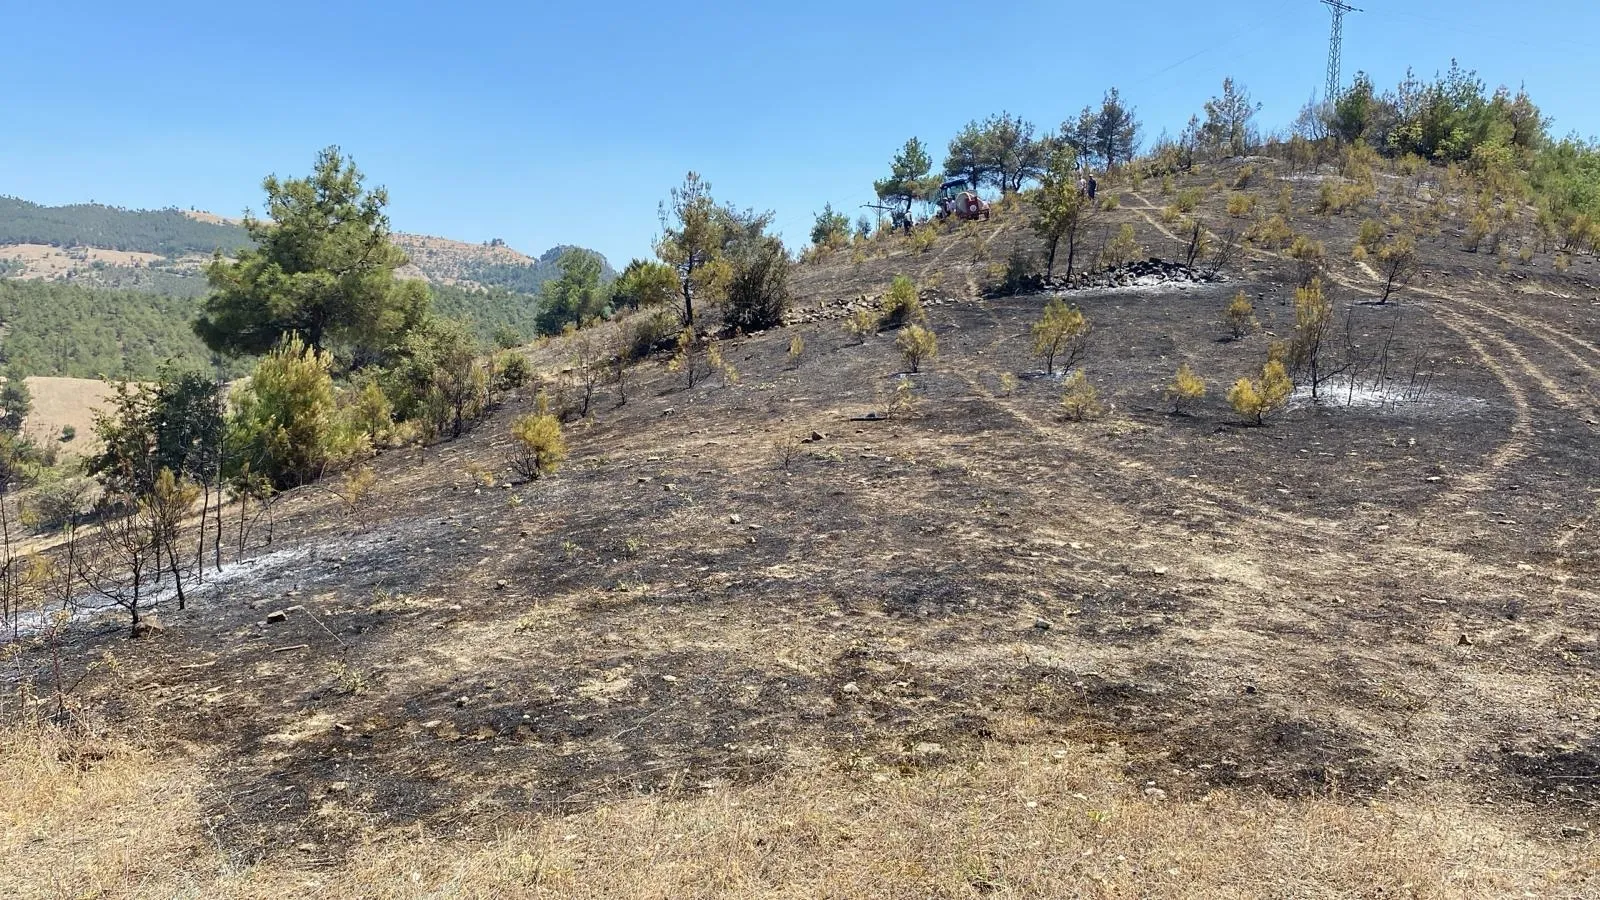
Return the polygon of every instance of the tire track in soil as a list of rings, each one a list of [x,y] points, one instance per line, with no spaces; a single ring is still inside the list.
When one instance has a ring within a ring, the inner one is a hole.
[[[1420,528],[1439,507],[1459,509],[1466,505],[1470,496],[1489,491],[1494,476],[1532,455],[1535,449],[1532,407],[1526,390],[1491,354],[1479,337],[1488,337],[1507,349],[1517,362],[1522,374],[1545,386],[1559,388],[1509,343],[1493,335],[1480,323],[1472,323],[1461,314],[1430,306],[1437,320],[1459,338],[1463,340],[1506,391],[1512,405],[1513,422],[1509,429],[1510,438],[1487,457],[1485,467],[1456,477],[1453,489],[1426,503],[1415,519],[1414,528]],[[1187,242],[1156,221],[1149,213],[1157,208],[1141,195],[1136,195],[1145,207],[1129,207],[1165,236],[1186,246]],[[1243,247],[1245,254],[1253,258],[1288,263],[1288,258],[1279,253],[1258,248]],[[1324,272],[1332,282],[1350,290],[1360,291],[1362,287],[1330,269]],[[1457,302],[1455,297],[1426,289],[1416,289],[1420,292],[1448,302]]]
[[[1139,472],[1148,484],[1166,488],[1168,497],[1173,494],[1188,495],[1185,499],[1192,499],[1195,494],[1218,511],[1239,519],[1251,519],[1258,523],[1273,522],[1280,527],[1280,534],[1328,530],[1333,520],[1301,517],[1266,505],[1251,502],[1222,486],[1196,479],[1175,477],[1149,468],[1139,460],[1118,453],[1080,444],[1074,450],[1081,455],[1094,457],[1104,466],[1115,469],[1126,476],[1130,470]],[[1007,403],[964,371],[961,376],[973,393],[990,401],[1038,435],[1059,437],[1064,430],[1047,424]],[[988,307],[979,307],[993,329],[1004,333],[1006,329],[998,316]],[[1003,334],[985,347],[985,354],[991,354],[1002,344],[1020,336],[1013,334]],[[1351,517],[1345,516],[1339,523],[1348,523]]]

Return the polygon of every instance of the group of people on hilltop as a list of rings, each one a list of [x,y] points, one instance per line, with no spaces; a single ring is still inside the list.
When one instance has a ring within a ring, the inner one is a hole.
[[[1092,172],[1085,172],[1079,179],[1078,187],[1080,196],[1085,197],[1092,201],[1096,198],[1097,190],[1097,183]]]

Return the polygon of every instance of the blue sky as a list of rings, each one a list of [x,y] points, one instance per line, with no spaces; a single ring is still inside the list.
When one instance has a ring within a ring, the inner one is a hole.
[[[1265,125],[1286,125],[1324,81],[1329,17],[1317,0],[1256,0],[1212,5],[1154,0],[1129,5],[1052,2],[975,3],[812,0],[802,4],[437,2],[247,4],[82,0],[76,3],[0,3],[7,48],[0,56],[0,192],[50,204],[91,200],[133,207],[192,206],[230,215],[261,206],[261,176],[305,174],[319,148],[337,142],[353,155],[373,183],[388,186],[396,228],[477,241],[499,237],[527,253],[570,242],[600,249],[617,264],[650,253],[658,202],[689,168],[705,175],[720,200],[775,211],[778,229],[797,246],[825,201],[855,213],[905,137],[919,135],[940,157],[948,138],[967,120],[1007,109],[1051,129],[1114,84],[1137,110],[1147,140],[1181,125],[1232,74],[1262,103]],[[1356,0],[1369,11],[1347,18],[1344,71],[1368,70],[1381,88],[1395,83],[1409,66],[1428,76],[1457,58],[1492,85],[1524,83],[1563,133],[1600,134],[1600,111],[1592,99],[1600,63],[1589,42],[1600,32],[1600,8],[1591,2]]]

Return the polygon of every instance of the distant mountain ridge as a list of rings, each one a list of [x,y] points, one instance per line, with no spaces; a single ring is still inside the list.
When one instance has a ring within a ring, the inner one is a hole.
[[[132,210],[92,203],[50,207],[9,196],[0,196],[0,264],[0,277],[47,278],[107,287],[151,288],[151,292],[196,294],[199,289],[174,285],[171,278],[132,278],[117,268],[155,270],[179,277],[199,277],[201,264],[217,250],[231,254],[251,242],[240,221],[193,209]],[[497,287],[521,293],[536,293],[543,283],[559,275],[555,262],[562,251],[579,248],[561,244],[535,258],[509,248],[503,242],[469,243],[440,237],[395,232],[393,241],[412,258],[407,274],[439,284],[489,288]],[[158,258],[131,260],[121,266],[94,259],[92,254],[44,251],[48,247],[64,251],[85,249],[152,255]],[[614,274],[609,262],[598,251],[584,250],[600,258],[605,277]],[[40,265],[43,257],[50,257],[50,265]]]
[[[0,197],[0,365],[22,375],[151,378],[167,359],[207,369],[211,357],[190,327],[209,288],[203,268],[217,250],[231,254],[251,243],[240,221],[194,210],[130,210],[91,203],[50,207],[11,197]],[[559,275],[560,254],[573,248],[599,257],[605,279],[615,274],[601,253],[560,244],[535,258],[496,242],[474,243],[396,232],[391,238],[412,260],[399,274],[432,283],[436,312],[467,323],[483,341],[507,329],[531,339],[536,330],[540,288]],[[243,362],[228,362],[230,375],[245,371]]]

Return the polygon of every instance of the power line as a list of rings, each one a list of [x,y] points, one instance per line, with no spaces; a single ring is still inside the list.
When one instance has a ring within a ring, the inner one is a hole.
[[[1325,102],[1332,103],[1338,97],[1341,87],[1342,41],[1342,27],[1344,15],[1348,12],[1363,12],[1341,0],[1320,0],[1323,4],[1329,7],[1332,14],[1332,22]]]

